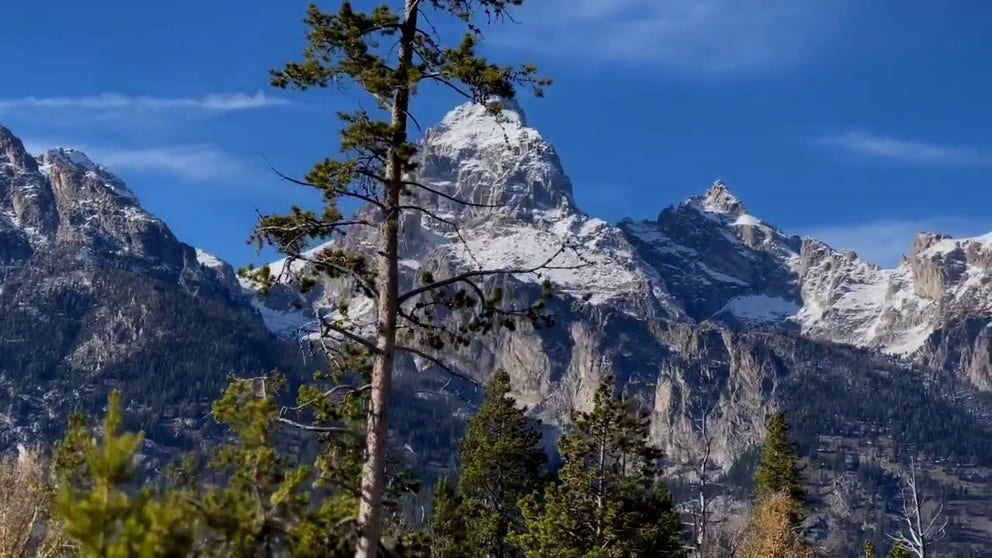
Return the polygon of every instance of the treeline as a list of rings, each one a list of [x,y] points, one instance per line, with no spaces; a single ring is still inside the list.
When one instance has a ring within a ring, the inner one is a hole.
[[[317,410],[326,426],[310,428],[311,439],[320,448],[306,459],[287,442],[296,427],[277,402],[283,384],[276,376],[233,381],[213,407],[214,418],[228,426],[237,438],[205,455],[192,453],[170,469],[162,483],[141,485],[137,467],[144,437],[125,430],[120,395],[112,392],[103,426],[95,428],[78,416],[48,460],[26,450],[0,467],[0,556],[38,556],[227,556],[353,556],[355,549],[362,448],[362,391],[344,383],[335,383],[337,402]],[[431,513],[420,521],[407,505],[422,489],[414,475],[397,467],[390,469],[381,556],[424,558],[498,557],[573,558],[732,556],[744,558],[814,557],[817,551],[805,536],[810,503],[784,411],[773,416],[755,473],[749,511],[740,531],[722,537],[678,509],[663,475],[663,453],[649,442],[649,420],[618,394],[611,377],[601,383],[589,412],[574,412],[570,426],[558,442],[562,465],[551,471],[542,443],[541,423],[515,404],[508,374],[500,371],[486,388],[484,401],[461,438],[458,472],[434,484]],[[895,545],[889,557],[909,556],[907,547]],[[870,542],[865,555],[875,555]]]
[[[244,374],[279,367],[300,378],[303,374],[289,368],[298,363],[298,348],[278,340],[247,312],[245,304],[233,304],[219,296],[195,296],[174,285],[118,270],[96,270],[87,287],[59,286],[41,294],[32,289],[44,279],[27,268],[24,273],[8,279],[0,293],[0,377],[0,401],[12,422],[30,427],[35,437],[55,441],[65,433],[64,416],[75,410],[91,413],[104,407],[109,392],[118,387],[125,393],[129,410],[125,419],[129,428],[143,431],[158,444],[190,448],[217,432],[204,428],[211,403],[226,387],[229,373]]]

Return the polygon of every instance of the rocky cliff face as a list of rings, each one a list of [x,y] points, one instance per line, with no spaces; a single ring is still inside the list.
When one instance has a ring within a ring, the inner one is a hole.
[[[450,357],[452,366],[481,383],[500,367],[511,372],[518,399],[551,423],[565,426],[570,409],[586,407],[599,380],[613,373],[625,393],[653,415],[654,434],[675,462],[689,460],[702,446],[698,425],[703,419],[713,440],[713,457],[728,475],[751,462],[768,414],[781,406],[792,408],[817,478],[845,480],[813,485],[829,509],[818,526],[825,545],[853,549],[839,532],[856,531],[881,504],[868,479],[897,473],[910,452],[930,451],[948,463],[971,463],[971,474],[986,475],[992,454],[976,458],[965,446],[992,432],[985,418],[990,410],[971,386],[985,387],[989,359],[987,257],[983,240],[922,239],[901,267],[888,271],[816,240],[791,236],[751,214],[721,181],[702,194],[661,211],[656,221],[608,224],[579,210],[554,147],[528,125],[520,107],[510,105],[501,124],[475,106],[458,107],[424,137],[421,166],[414,178],[437,192],[421,200],[433,212],[408,214],[402,228],[403,266],[408,284],[418,271],[429,270],[438,278],[462,270],[534,266],[566,244],[575,247],[540,278],[526,273],[500,279],[512,303],[532,301],[544,276],[552,280],[558,293],[552,305],[560,323],[553,329],[482,337]],[[341,301],[349,301],[349,320],[372,324],[373,304],[329,280],[295,312],[285,301],[260,306],[270,326],[287,336],[314,334],[305,324],[314,313],[333,314]],[[357,232],[327,247],[369,252],[374,244],[374,232]],[[425,362],[409,361],[401,373],[437,371],[437,386],[444,384],[444,373]],[[498,207],[465,207],[450,198]],[[957,432],[950,424],[968,424],[968,433]],[[913,356],[914,366],[890,356]]]
[[[20,140],[0,126],[0,418],[0,447],[18,440],[37,442],[57,434],[65,424],[67,411],[74,408],[100,409],[110,388],[120,388],[131,403],[132,416],[149,430],[153,442],[186,443],[198,436],[205,410],[223,387],[228,373],[261,372],[290,361],[288,347],[270,334],[243,295],[231,267],[178,241],[162,221],[145,211],[125,183],[78,151],[57,148],[35,157],[26,152]]]
[[[791,236],[751,214],[720,180],[702,194],[662,210],[655,221],[623,221],[616,227],[582,213],[572,197],[572,186],[552,145],[528,125],[520,107],[508,105],[500,122],[475,105],[458,106],[424,136],[418,180],[433,191],[420,200],[431,212],[410,212],[403,226],[404,267],[410,275],[428,267],[445,270],[526,267],[543,262],[565,243],[574,246],[540,277],[552,279],[569,320],[561,329],[570,331],[573,361],[562,376],[572,386],[585,385],[599,376],[593,369],[612,370],[616,365],[590,364],[612,360],[589,346],[594,336],[605,336],[603,344],[615,353],[621,333],[605,334],[612,322],[626,319],[621,336],[641,339],[651,354],[670,349],[670,340],[657,332],[673,323],[696,327],[712,321],[731,331],[759,328],[878,350],[882,354],[912,357],[921,364],[937,364],[980,385],[989,372],[982,334],[955,330],[963,319],[984,325],[992,314],[991,272],[992,238],[956,240],[936,235],[920,235],[903,264],[892,270],[881,269],[849,251],[838,251],[815,239]],[[310,314],[350,296],[335,285],[326,285],[295,321],[268,308],[271,323],[300,325]],[[374,231],[357,231],[334,247],[361,250],[374,246]],[[506,279],[524,291],[539,280],[535,275],[522,274]],[[949,335],[966,341],[963,353],[940,345]],[[551,368],[564,366],[560,356],[538,359]],[[499,366],[510,363],[497,351],[485,361]],[[562,396],[562,390],[549,387],[537,400]],[[584,347],[597,355],[578,355],[576,347]],[[370,300],[351,305],[371,310]],[[457,204],[453,198],[471,201],[473,206]]]
[[[816,531],[826,547],[849,550],[866,523],[884,528],[895,479],[910,455],[927,458],[932,475],[954,495],[948,509],[966,524],[975,505],[987,510],[992,463],[992,405],[979,390],[990,388],[990,267],[992,240],[921,235],[900,267],[888,271],[816,240],[791,236],[750,213],[722,182],[644,222],[626,220],[615,226],[582,212],[573,198],[572,185],[552,145],[530,126],[518,105],[507,106],[506,121],[497,122],[476,106],[458,107],[425,135],[417,180],[432,189],[420,201],[431,211],[407,213],[402,224],[402,267],[407,285],[425,269],[439,278],[461,270],[534,266],[569,246],[540,277],[526,272],[498,279],[513,306],[533,301],[546,277],[555,284],[557,327],[480,337],[449,359],[457,371],[481,384],[500,368],[510,371],[519,400],[556,427],[566,427],[570,410],[587,406],[600,379],[612,373],[625,393],[653,418],[653,435],[669,454],[675,473],[705,445],[697,425],[705,421],[716,463],[731,485],[745,486],[767,414],[780,407],[790,408],[809,468],[810,488],[823,505]],[[145,211],[122,181],[78,152],[58,149],[34,158],[8,130],[0,128],[0,434],[4,440],[48,433],[64,423],[64,410],[82,405],[97,409],[112,386],[134,395],[132,410],[154,439],[185,443],[204,434],[194,421],[224,385],[227,371],[259,372],[295,361],[267,330],[292,343],[314,337],[317,316],[342,318],[340,304],[348,302],[348,319],[361,329],[372,325],[374,306],[339,280],[327,280],[300,302],[293,284],[282,285],[263,301],[247,297],[229,265],[179,242],[162,222]],[[471,411],[478,385],[454,380],[429,362],[408,358],[400,366],[401,408],[440,429]],[[432,448],[433,439],[415,430],[396,433],[434,468],[450,464],[450,447]],[[345,239],[312,249],[374,250],[375,232],[358,229]],[[964,531],[955,534],[956,545],[989,544],[988,538]]]

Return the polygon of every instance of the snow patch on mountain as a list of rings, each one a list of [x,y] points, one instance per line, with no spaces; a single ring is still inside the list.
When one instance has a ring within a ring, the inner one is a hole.
[[[215,256],[201,249],[197,248],[195,251],[198,262],[206,267],[214,269],[223,269],[227,264]]]
[[[546,278],[551,280],[556,288],[593,304],[602,304],[650,285],[650,278],[641,265],[632,247],[624,241],[619,231],[602,220],[589,218],[581,215],[571,215],[557,222],[547,230],[524,226],[474,230],[464,236],[465,243],[454,241],[449,246],[450,254],[468,270],[535,270],[531,272],[514,274],[518,279],[529,282],[540,283]]]
[[[973,247],[982,250],[992,249],[992,232],[983,235],[969,238],[957,238],[945,237],[932,245],[919,255],[926,257],[939,256],[958,249]]]
[[[526,139],[540,136],[537,130],[527,127],[526,118],[521,108],[515,102],[502,101],[503,109],[497,119],[485,105],[477,103],[468,103],[460,105],[446,114],[441,123],[430,130],[427,136],[427,142],[434,148],[456,153],[466,149],[517,147]]]
[[[745,322],[762,324],[779,322],[790,319],[799,312],[800,306],[794,302],[778,297],[763,295],[747,295],[732,298],[721,311],[730,313],[735,317]]]
[[[738,226],[759,226],[762,224],[761,220],[751,215],[747,214],[739,215],[733,223],[733,225]]]
[[[906,355],[920,350],[932,333],[953,316],[992,312],[992,234],[968,240],[931,236],[918,240],[912,255],[896,269],[882,269],[847,251],[838,251],[819,241],[788,235],[750,212],[723,181],[717,180],[702,194],[663,210],[656,221],[622,221],[617,227],[586,215],[575,206],[570,183],[551,144],[529,125],[521,108],[508,102],[500,120],[479,104],[460,105],[424,135],[416,179],[438,192],[421,200],[434,214],[417,217],[417,226],[405,231],[402,269],[409,275],[433,257],[443,257],[458,271],[514,269],[518,280],[536,284],[550,278],[557,291],[591,305],[609,305],[644,320],[661,314],[671,319],[696,321],[728,319],[732,324],[757,324],[799,329],[804,335]],[[376,244],[373,236],[352,235],[349,247],[369,251]],[[336,299],[326,298],[316,304],[330,315]],[[547,263],[550,268],[534,273],[524,272]],[[272,264],[273,274],[282,271],[282,261]],[[452,202],[452,197],[471,202],[468,206]]]
[[[298,339],[307,337],[314,329],[314,317],[305,313],[301,310],[280,310],[271,308],[258,299],[255,291],[249,292],[252,305],[259,313],[265,325],[271,332],[284,339]]]
[[[63,147],[53,150],[54,153],[58,153],[66,158],[74,165],[93,171],[98,169],[97,165],[84,153],[76,149]]]

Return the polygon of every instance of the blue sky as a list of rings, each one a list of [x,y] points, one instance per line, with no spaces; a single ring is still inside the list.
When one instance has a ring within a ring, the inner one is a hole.
[[[992,76],[987,67],[992,55],[992,4],[983,1],[845,0],[534,0],[516,12],[517,23],[493,30],[486,47],[494,58],[509,62],[534,61],[556,81],[545,99],[523,98],[528,120],[554,143],[575,186],[577,201],[587,212],[615,222],[622,217],[653,218],[660,210],[723,179],[756,215],[793,233],[814,235],[884,264],[895,264],[920,230],[972,236],[992,230]],[[0,120],[36,150],[62,144],[80,147],[124,177],[149,210],[166,220],[180,238],[239,265],[256,258],[246,243],[257,210],[269,211],[306,201],[305,194],[273,177],[269,164],[296,175],[337,149],[335,110],[354,106],[359,94],[278,92],[268,86],[268,70],[296,58],[303,44],[304,0],[238,0],[151,2],[10,2],[0,20],[0,64],[6,85],[0,91]],[[455,100],[448,96],[420,100],[418,119],[436,122]]]

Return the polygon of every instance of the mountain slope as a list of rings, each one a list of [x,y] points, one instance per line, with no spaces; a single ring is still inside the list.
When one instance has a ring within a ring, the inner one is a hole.
[[[721,181],[704,194],[662,211],[656,222],[622,222],[620,226],[639,248],[644,259],[652,265],[694,321],[713,319],[732,326],[747,324],[798,330],[809,337],[877,349],[887,354],[911,357],[960,373],[981,388],[990,386],[986,338],[966,342],[972,349],[962,360],[934,359],[939,336],[928,342],[932,334],[943,332],[962,319],[992,324],[992,235],[962,240],[923,232],[917,237],[910,253],[897,268],[887,270],[859,259],[853,252],[835,250],[817,239],[789,236],[749,214]]]
[[[430,271],[437,279],[463,270],[536,265],[566,245],[570,248],[547,274],[557,289],[551,307],[558,319],[557,327],[475,339],[468,347],[445,355],[458,372],[483,383],[500,367],[510,372],[518,399],[553,424],[566,426],[570,410],[587,406],[601,378],[613,373],[624,392],[653,416],[653,433],[675,462],[697,451],[702,443],[690,425],[704,417],[714,438],[714,459],[736,483],[745,487],[755,448],[765,434],[764,418],[779,406],[794,409],[811,469],[810,485],[821,505],[817,534],[825,547],[850,550],[867,522],[887,529],[896,477],[911,455],[930,460],[928,472],[968,487],[950,513],[963,518],[974,503],[992,497],[987,486],[964,479],[988,478],[992,457],[984,441],[992,432],[992,406],[969,385],[921,360],[913,367],[876,349],[899,347],[925,328],[941,328],[948,313],[932,312],[922,272],[906,267],[887,272],[817,241],[790,236],[749,213],[720,181],[703,194],[662,211],[656,221],[607,224],[580,211],[554,147],[528,124],[518,105],[504,108],[510,119],[500,125],[477,106],[457,107],[425,135],[416,180],[440,192],[420,199],[432,211],[407,213],[401,229],[402,267],[408,285],[418,271]],[[316,330],[305,325],[313,314],[334,315],[342,302],[349,304],[348,318],[360,328],[374,323],[374,306],[337,280],[326,280],[293,311],[293,273],[288,273],[275,301],[263,301],[270,324],[304,324],[302,330],[279,329],[283,334],[311,336]],[[427,361],[401,361],[399,379],[442,394],[448,375]],[[504,287],[505,302],[515,307],[539,297],[541,276],[520,274],[489,282]],[[359,230],[309,253],[319,259],[322,250],[342,248],[372,254],[376,233]],[[974,295],[954,294],[959,314],[983,324],[982,306],[968,303]],[[977,362],[976,350],[956,352],[947,347],[943,360]],[[959,532],[955,544],[992,544],[988,537]],[[988,336],[969,328],[956,334],[988,348]],[[497,207],[465,207],[449,201],[450,196]],[[273,272],[286,271],[284,262],[275,262]],[[846,479],[842,491],[833,480]]]
[[[208,256],[177,240],[165,224],[142,208],[135,196],[122,181],[78,151],[58,148],[33,158],[10,131],[0,126],[0,309],[0,448],[21,439],[33,443],[51,440],[64,427],[68,411],[79,408],[92,412],[102,409],[109,388],[120,388],[129,404],[129,416],[149,431],[153,443],[187,444],[199,438],[209,406],[226,384],[228,373],[257,373],[280,367],[292,370],[297,363],[290,346],[274,338],[243,295],[231,267],[218,261],[200,262]]]

